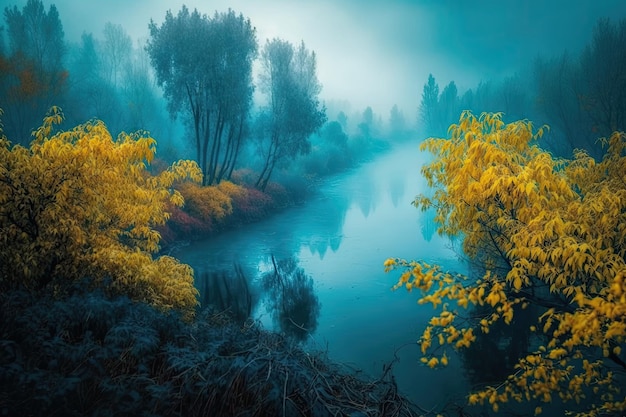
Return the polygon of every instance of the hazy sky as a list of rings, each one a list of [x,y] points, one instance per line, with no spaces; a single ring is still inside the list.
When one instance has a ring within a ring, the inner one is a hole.
[[[183,4],[209,14],[230,8],[251,19],[261,45],[269,38],[279,37],[298,44],[302,39],[318,56],[318,76],[323,85],[322,98],[326,100],[350,100],[355,111],[371,105],[376,112],[387,116],[392,104],[397,104],[407,112],[414,112],[419,103],[422,87],[430,72],[434,75],[441,88],[451,80],[456,82],[460,92],[475,86],[481,80],[509,75],[531,62],[538,54],[551,55],[567,49],[574,53],[590,39],[593,28],[599,17],[626,18],[626,0],[356,0],[184,0],[43,0],[46,10],[52,2],[57,6],[68,40],[76,40],[84,30],[100,38],[105,21],[121,24],[133,38],[147,38],[150,18],[161,24],[168,8],[176,14]],[[23,6],[27,0],[0,0],[3,9],[9,5]]]

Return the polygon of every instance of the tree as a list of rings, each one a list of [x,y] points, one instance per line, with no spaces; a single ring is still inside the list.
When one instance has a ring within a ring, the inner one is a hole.
[[[138,45],[138,47],[133,49],[133,53],[124,74],[124,80],[122,90],[122,95],[127,108],[127,124],[131,130],[145,128],[149,127],[150,132],[156,136],[159,131],[159,137],[166,136],[164,123],[167,119],[165,107],[156,88],[156,84],[150,72],[150,64],[148,55],[144,48]]]
[[[30,141],[30,133],[38,123],[38,115],[43,114],[54,103],[58,104],[66,88],[67,73],[62,64],[66,50],[63,29],[56,7],[52,4],[46,13],[42,2],[38,0],[28,0],[21,12],[17,7],[5,8],[4,12],[7,29],[9,51],[0,60],[0,95],[5,100],[3,104],[5,112],[4,118],[7,132],[19,143],[26,144]]]
[[[320,134],[321,138],[330,146],[336,147],[341,149],[345,152],[347,148],[348,140],[348,135],[344,131],[342,126],[340,122],[336,121],[331,121],[326,124],[322,130]]]
[[[162,308],[176,308],[191,316],[197,303],[191,268],[168,256],[152,257],[158,251],[160,235],[154,228],[167,220],[166,204],[182,205],[183,199],[179,193],[172,190],[173,182],[189,178],[199,182],[201,173],[196,164],[189,161],[179,161],[158,176],[148,175],[145,168],[154,156],[156,141],[140,133],[122,135],[114,141],[102,122],[94,121],[67,131],[52,132],[62,120],[60,109],[53,108],[35,134],[35,139],[28,148],[11,144],[4,135],[0,139],[0,290],[25,289],[34,292],[61,294],[78,281],[89,280],[92,284]]]
[[[70,48],[68,67],[69,71],[69,99],[64,107],[71,118],[67,120],[71,126],[93,118],[104,121],[112,134],[116,135],[127,125],[126,120],[128,112],[125,108],[120,91],[112,82],[112,76],[108,72],[107,58],[103,52],[102,43],[94,38],[92,34],[83,33],[79,44]],[[148,128],[144,124],[141,128]],[[123,84],[121,79],[118,84]]]
[[[537,414],[556,395],[579,415],[604,415],[626,410],[626,398],[623,391],[626,366],[622,350],[626,341],[626,186],[624,180],[626,169],[626,135],[617,132],[602,141],[606,148],[604,159],[598,163],[584,151],[577,151],[571,160],[555,159],[536,145],[545,128],[535,130],[528,120],[504,124],[499,114],[482,114],[479,118],[465,111],[457,124],[451,125],[451,139],[431,139],[421,145],[436,156],[422,171],[430,186],[435,188],[434,197],[418,196],[413,204],[424,209],[435,207],[440,234],[463,237],[463,249],[479,275],[473,278],[443,272],[439,267],[420,262],[390,259],[384,262],[386,270],[399,269],[403,271],[396,286],[422,290],[421,303],[430,303],[443,311],[431,319],[420,339],[422,362],[432,367],[447,364],[446,348],[464,349],[474,344],[477,332],[488,333],[495,324],[514,324],[517,312],[531,305],[539,311],[535,324],[529,327],[539,342],[520,353],[513,373],[497,386],[488,386],[468,396],[469,404],[489,403],[496,412],[500,405],[510,400],[535,402]]]
[[[361,116],[361,123],[358,124],[359,133],[363,138],[368,139],[372,138],[375,134],[374,117],[373,109],[368,105],[363,112]]]
[[[337,115],[336,120],[341,126],[344,131],[346,131],[348,128],[348,118],[344,111],[340,111]]]
[[[234,168],[246,131],[246,124],[252,98],[252,61],[258,52],[255,30],[251,25],[250,21],[232,11],[214,15],[211,19],[195,10],[191,13],[184,5],[176,17],[168,10],[164,23],[159,27],[152,21],[150,25],[150,37],[147,48],[159,85],[163,87],[165,96],[168,100],[171,114],[182,114],[193,129],[197,158],[204,175],[204,184],[218,183],[223,178],[229,178]]]
[[[527,110],[530,107],[527,103],[527,96],[526,92],[528,89],[525,85],[524,79],[520,76],[516,74],[516,75],[505,77],[499,85],[497,93],[498,108],[491,111],[497,110],[504,113],[506,119],[511,121],[524,119],[528,117]]]
[[[130,37],[126,32],[121,25],[117,25],[107,22],[103,31],[104,38],[102,44],[102,63],[104,79],[115,87],[120,87],[120,83],[123,78],[125,72],[130,65],[132,52],[132,41]]]
[[[591,151],[594,147],[589,117],[584,111],[579,101],[580,83],[580,71],[575,61],[566,52],[559,56],[549,60],[539,59],[534,63],[534,80],[536,87],[536,94],[535,103],[540,113],[554,128],[558,132],[560,140],[550,147],[554,148],[560,144],[562,149],[556,149],[559,155],[569,155],[574,149],[581,148]]]
[[[401,138],[406,135],[407,131],[406,121],[403,112],[394,104],[390,111],[389,122],[389,132],[393,139]]]
[[[427,136],[434,135],[437,130],[437,122],[439,110],[438,109],[439,87],[431,73],[429,75],[428,80],[423,89],[421,101],[419,108],[419,121],[424,127],[424,131]]]
[[[602,135],[610,135],[613,131],[626,129],[626,74],[624,70],[626,63],[626,18],[614,26],[608,18],[599,20],[595,28],[592,41],[586,48],[581,56],[582,88],[580,95],[581,103],[591,119],[596,133]]]
[[[318,98],[321,88],[316,73],[316,56],[306,48],[303,41],[296,50],[290,42],[279,39],[267,40],[261,55],[261,70],[260,83],[262,90],[268,97],[268,104],[260,116],[262,140],[260,150],[263,156],[263,165],[256,183],[257,188],[264,190],[277,165],[286,165],[290,159],[309,152],[310,148],[309,136],[321,127],[327,118]]]
[[[444,88],[439,98],[439,113],[438,134],[440,135],[444,134],[445,130],[455,119],[459,111],[458,106],[459,106],[458,91],[454,81],[450,81]]]

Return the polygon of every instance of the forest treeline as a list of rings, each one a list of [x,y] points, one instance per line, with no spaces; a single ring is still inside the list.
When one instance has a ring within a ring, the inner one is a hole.
[[[546,124],[550,127],[549,136],[541,145],[558,156],[571,157],[574,149],[586,149],[593,156],[600,159],[604,153],[597,137],[608,137],[615,131],[626,129],[626,53],[626,19],[614,22],[605,17],[597,22],[590,40],[579,53],[565,51],[555,56],[540,56],[516,73],[499,80],[487,80],[461,93],[455,82],[451,81],[441,89],[432,73],[423,86],[418,115],[425,136],[445,136],[449,125],[457,122],[462,111],[469,110],[476,114],[484,112],[502,112],[504,120],[510,122],[527,119],[539,125]]]
[[[47,11],[41,0],[29,0],[21,10],[16,6],[4,8],[4,37],[0,41],[0,94],[2,98],[4,131],[13,143],[29,145],[32,130],[38,126],[50,107],[62,107],[66,119],[63,126],[74,126],[92,119],[103,120],[114,137],[122,131],[146,130],[159,141],[159,157],[169,162],[182,157],[191,157],[199,163],[205,176],[204,185],[212,185],[231,178],[236,167],[255,170],[254,186],[264,190],[275,172],[288,166],[302,174],[315,175],[343,169],[368,152],[367,146],[379,148],[376,140],[407,133],[408,125],[397,106],[391,111],[389,128],[383,126],[382,117],[373,115],[371,107],[358,112],[348,120],[347,108],[328,118],[319,97],[322,86],[317,77],[316,54],[307,48],[304,41],[296,45],[282,39],[259,40],[251,20],[230,10],[209,15],[183,7],[177,12],[168,11],[162,24],[144,22],[149,28],[149,39],[133,40],[122,26],[109,22],[98,32],[84,32],[78,42],[66,40],[61,17],[53,3]],[[257,62],[261,70],[253,77],[252,67]],[[321,164],[324,159],[331,160],[332,164]]]
[[[281,39],[259,41],[251,21],[231,10],[209,16],[183,8],[176,13],[168,12],[163,23],[146,22],[150,30],[149,39],[133,40],[122,26],[108,21],[99,32],[84,32],[79,42],[66,41],[61,17],[53,4],[46,10],[41,0],[29,0],[21,10],[15,6],[4,9],[5,26],[0,43],[0,77],[4,130],[13,143],[29,145],[31,134],[51,106],[62,107],[69,127],[95,118],[104,121],[114,136],[123,131],[147,130],[160,142],[159,157],[169,162],[188,155],[197,160],[205,175],[205,185],[231,178],[236,167],[254,170],[253,185],[264,190],[277,167],[314,175],[340,170],[360,157],[359,151],[376,139],[405,136],[416,130],[421,136],[442,136],[463,110],[498,112],[503,112],[506,121],[526,119],[551,126],[550,150],[561,156],[569,156],[574,148],[586,148],[595,156],[602,156],[596,138],[623,128],[626,99],[621,92],[625,84],[621,52],[626,44],[624,22],[599,21],[588,44],[579,54],[565,51],[559,56],[539,57],[517,73],[498,80],[487,80],[461,93],[453,80],[441,88],[432,74],[425,83],[420,97],[416,88],[416,116],[406,117],[403,110],[394,105],[386,116],[373,114],[371,107],[352,113],[334,102],[328,110],[319,99],[321,84],[317,78],[315,53],[302,42],[297,46]],[[262,69],[256,80],[252,73],[252,62],[259,62]],[[262,99],[258,104],[253,101],[254,94]]]

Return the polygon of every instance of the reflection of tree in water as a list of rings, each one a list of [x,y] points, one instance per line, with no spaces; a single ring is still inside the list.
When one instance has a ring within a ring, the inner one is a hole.
[[[395,209],[397,208],[400,201],[403,198],[405,190],[405,183],[406,183],[404,175],[395,175],[391,180],[389,184],[389,191],[392,203]]]
[[[531,304],[523,308],[521,304],[512,304],[513,313],[513,319],[508,325],[501,317],[490,325],[487,333],[483,333],[479,326],[474,333],[476,340],[467,348],[462,348],[459,352],[469,382],[476,387],[491,384],[505,380],[516,371],[515,366],[522,357],[537,349],[538,335],[530,330],[531,325],[536,325],[540,314],[539,308]],[[463,251],[462,239],[453,239],[451,243],[460,260],[464,261],[468,268],[467,272],[469,280],[478,280],[485,276],[487,272],[485,265],[490,264],[489,272],[504,276],[510,271],[510,265],[500,257],[498,252],[486,245],[481,245],[474,257],[468,257]],[[489,304],[482,305],[478,304],[470,308],[467,312],[467,317],[474,321],[479,321],[484,318],[489,320],[492,314],[497,314]],[[516,293],[510,292],[506,295],[512,300],[516,297]]]
[[[262,284],[268,298],[268,304],[274,319],[285,334],[297,341],[304,341],[308,335],[316,330],[321,306],[318,298],[314,291],[312,278],[306,275],[305,271],[299,267],[296,259],[292,257],[276,261],[272,255],[272,262],[273,270],[264,274],[262,278]]]
[[[309,236],[309,240],[307,246],[312,254],[319,254],[320,259],[323,259],[329,247],[334,253],[339,249],[342,239],[342,230],[345,220],[347,211],[350,201],[344,193],[330,194],[328,200],[321,209],[306,222],[300,235]]]
[[[333,252],[335,252],[339,249],[342,239],[343,235],[339,234],[336,234],[329,239],[330,247]]]
[[[536,322],[538,314],[535,308],[529,307],[523,310],[518,303],[514,307],[514,320],[508,325],[500,319],[490,326],[488,334],[480,331],[475,332],[476,339],[469,348],[460,349],[460,353],[467,376],[471,384],[481,386],[503,380],[515,372],[514,366],[520,358],[525,356],[537,346],[530,346],[532,334],[529,327]],[[488,306],[476,306],[471,313],[472,316],[486,317],[492,313],[493,309]]]
[[[366,218],[369,216],[370,212],[374,211],[376,207],[376,202],[374,197],[375,193],[375,189],[373,183],[372,178],[364,178],[358,182],[355,190],[353,190],[354,195],[354,199],[358,205],[362,214]]]
[[[201,273],[196,281],[196,285],[198,289],[200,302],[202,307],[210,305],[214,307],[219,311],[223,311],[228,313],[238,322],[242,323],[249,318],[255,302],[250,289],[250,283],[239,264],[235,264],[232,271],[223,270]]]
[[[436,210],[432,208],[429,208],[423,212],[421,218],[421,232],[423,237],[425,241],[430,241],[434,235],[436,231],[438,226],[435,220],[436,214]]]

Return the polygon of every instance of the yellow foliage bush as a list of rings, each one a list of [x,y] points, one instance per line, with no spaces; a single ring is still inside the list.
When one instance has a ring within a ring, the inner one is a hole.
[[[185,182],[177,185],[177,189],[179,190],[185,201],[185,211],[192,216],[206,222],[219,222],[232,213],[232,197],[241,195],[245,190],[241,187],[228,181],[222,181],[217,185],[205,186],[192,182]]]
[[[574,410],[581,416],[593,416],[623,412],[626,408],[626,397],[623,391],[626,369],[623,353],[626,337],[626,136],[619,132],[602,141],[607,150],[603,161],[597,162],[584,151],[577,150],[572,160],[555,159],[536,145],[545,128],[535,130],[529,121],[504,124],[499,114],[483,114],[479,117],[464,111],[458,123],[450,127],[448,139],[429,139],[421,146],[436,155],[421,171],[434,191],[432,198],[420,194],[413,203],[418,207],[436,209],[440,234],[463,237],[463,249],[471,261],[481,265],[485,275],[477,279],[446,273],[439,267],[420,262],[389,258],[384,265],[387,272],[398,268],[402,273],[396,287],[422,290],[420,302],[442,308],[441,314],[430,321],[420,340],[424,363],[434,367],[444,361],[434,361],[433,339],[457,349],[470,346],[474,339],[473,328],[486,334],[495,322],[512,323],[516,304],[523,308],[532,303],[544,311],[530,330],[539,332],[546,343],[519,360],[515,373],[496,387],[488,387],[469,395],[469,404],[489,403],[495,411],[507,400],[549,402],[559,396],[563,401],[579,403],[586,397],[591,408]],[[463,314],[472,304],[490,308],[491,313],[480,317]],[[536,414],[543,411],[537,404]]]
[[[169,257],[152,257],[157,252],[160,236],[153,228],[167,221],[166,203],[183,204],[182,195],[171,188],[174,182],[189,178],[196,181],[202,180],[200,170],[193,161],[179,161],[155,177],[146,173],[146,164],[152,160],[156,144],[155,140],[141,133],[121,134],[115,141],[101,121],[89,122],[69,130],[53,133],[54,127],[62,121],[61,111],[55,106],[44,120],[43,124],[34,134],[34,139],[29,148],[11,144],[3,134],[0,140],[0,289],[23,288],[35,291],[59,291],[76,281],[86,279],[98,284],[110,282],[109,288],[163,308],[177,308],[191,315],[197,303],[191,268]]]

